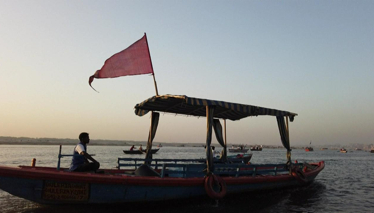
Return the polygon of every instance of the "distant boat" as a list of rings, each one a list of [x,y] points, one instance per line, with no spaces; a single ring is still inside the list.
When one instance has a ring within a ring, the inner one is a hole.
[[[238,155],[233,155],[227,156],[229,161],[233,162],[234,163],[241,163],[241,162],[245,164],[249,164],[248,163],[250,160],[252,156],[252,154],[236,154]]]
[[[374,149],[372,149],[371,148],[370,153],[374,153]]]
[[[228,155],[227,158],[229,162],[234,163],[241,163],[248,164],[248,163],[250,160],[252,156],[252,154],[243,153],[243,154]],[[219,156],[217,156],[216,155],[215,160],[219,159]]]
[[[305,150],[307,152],[314,151],[312,147],[306,147]]]
[[[305,151],[307,152],[314,151],[312,147],[311,146],[311,140],[310,142],[310,146],[309,147],[305,147]]]
[[[229,149],[229,152],[244,153],[245,153],[250,149],[246,148],[244,148],[246,147],[242,145],[240,146],[231,146],[233,147]]]
[[[256,146],[250,147],[250,150],[253,151],[262,151],[262,145],[260,146]]]
[[[328,150],[328,148],[321,148],[321,150]]]
[[[147,150],[124,150],[122,151],[126,154],[142,154],[144,153],[145,155],[146,151]],[[156,153],[159,149],[151,149],[152,153],[152,154]]]
[[[340,151],[342,153],[347,153],[348,152],[345,148],[341,148]]]

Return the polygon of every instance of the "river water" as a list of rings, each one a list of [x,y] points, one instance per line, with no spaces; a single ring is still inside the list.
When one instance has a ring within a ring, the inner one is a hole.
[[[374,212],[374,154],[362,151],[356,151],[345,153],[341,153],[335,150],[316,150],[312,152],[306,152],[302,150],[292,150],[292,159],[301,162],[312,162],[325,161],[326,165],[324,170],[318,175],[313,183],[303,188],[289,189],[259,193],[247,193],[227,196],[217,204],[209,199],[196,199],[149,203],[134,203],[118,205],[41,205],[11,195],[4,191],[0,190],[0,213],[41,213],[54,212],[59,213],[90,212],[94,213],[125,212],[176,212],[180,213],[201,212],[331,212]],[[0,145],[0,165],[14,166],[31,164],[31,159],[36,158],[36,166],[56,166],[59,146],[51,146],[32,145],[28,146],[12,145]],[[129,147],[109,146],[98,146],[90,145],[87,152],[95,154],[95,159],[101,163],[101,168],[116,168],[117,157],[130,157],[122,153],[122,149],[129,149]],[[203,147],[163,147],[154,156],[154,158],[204,158],[205,154]],[[286,149],[265,149],[259,152],[253,152],[252,163],[286,163]],[[62,154],[72,154],[74,146],[63,146]],[[61,167],[68,167],[70,163],[70,156],[61,160]],[[141,155],[135,157],[145,157]]]

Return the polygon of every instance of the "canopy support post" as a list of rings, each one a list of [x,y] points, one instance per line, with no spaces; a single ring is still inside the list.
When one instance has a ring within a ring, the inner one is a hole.
[[[289,129],[289,121],[288,123],[289,116],[285,116],[286,118],[286,136],[288,140],[289,147],[291,147],[290,144]],[[290,164],[289,169],[289,174],[292,174],[292,170],[291,165],[292,165],[291,156],[291,151],[287,150],[287,160],[289,163]]]
[[[206,106],[206,110],[207,126],[206,145],[206,158],[207,170],[207,174],[210,174],[213,170],[214,169],[213,162],[213,155],[211,147],[212,133],[213,117],[214,111],[214,107],[212,106]]]
[[[227,141],[226,126],[226,119],[224,119],[224,146],[223,159],[227,159]]]
[[[151,124],[148,137],[146,152],[146,155],[144,164],[151,164],[152,156],[152,143],[156,133],[158,125],[159,119],[159,113],[158,113],[152,111],[151,118]],[[151,161],[146,161],[149,160]]]

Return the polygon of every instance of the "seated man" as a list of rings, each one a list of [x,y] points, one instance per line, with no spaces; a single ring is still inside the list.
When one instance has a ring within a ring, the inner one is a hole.
[[[90,140],[89,138],[89,134],[85,132],[82,132],[79,136],[80,142],[74,149],[74,153],[69,171],[78,172],[83,172],[92,171],[96,172],[99,168],[100,167],[100,163],[95,160],[92,156],[87,153],[87,143],[88,145]],[[87,161],[89,160],[93,162],[91,162]]]

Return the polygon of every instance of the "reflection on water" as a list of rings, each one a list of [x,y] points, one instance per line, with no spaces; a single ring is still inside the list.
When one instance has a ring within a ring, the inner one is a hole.
[[[79,205],[41,205],[10,195],[0,189],[0,212],[4,213],[23,212],[28,213],[67,212],[71,213],[78,212],[90,212],[94,213],[103,212],[176,212],[180,213],[189,212],[300,212],[371,212],[374,207],[374,183],[373,179],[374,154],[363,152],[340,153],[332,150],[308,152],[301,150],[293,150],[292,159],[301,162],[314,162],[325,160],[326,166],[313,183],[305,187],[257,193],[245,193],[227,196],[218,204],[206,197],[168,202],[142,203],[114,205],[87,205],[83,208]],[[13,166],[30,164],[32,158],[37,158],[37,165],[50,166],[57,166],[58,146],[20,146],[0,145],[0,165],[8,165]],[[127,156],[121,150],[128,147],[104,146],[94,146],[90,145],[88,152],[96,154],[95,158],[100,162],[103,168],[116,168],[117,157],[124,157],[143,158],[145,155]],[[203,147],[163,147],[153,158],[204,158],[205,154]],[[261,152],[253,152],[252,163],[284,163],[286,158],[285,150],[265,149]],[[73,146],[63,146],[63,154],[72,154]],[[70,164],[70,158],[63,158],[61,164],[64,168]]]

